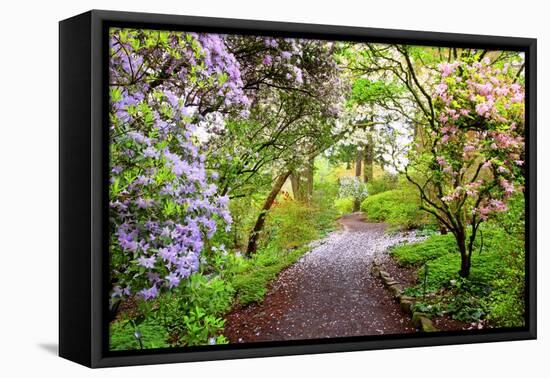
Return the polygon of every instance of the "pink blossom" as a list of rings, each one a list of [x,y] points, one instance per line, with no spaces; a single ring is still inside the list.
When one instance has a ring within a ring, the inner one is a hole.
[[[451,64],[449,63],[440,63],[438,67],[441,73],[442,77],[446,77],[453,73],[456,68],[458,64],[458,62],[456,62]]]
[[[477,113],[482,116],[486,116],[489,111],[490,111],[490,107],[488,103],[487,102],[483,102],[476,105],[476,109],[475,107]]]
[[[489,206],[492,211],[499,212],[505,211],[508,209],[505,203],[500,200],[495,199],[491,199],[489,202]]]
[[[446,91],[448,87],[447,84],[443,83],[441,83],[436,86],[435,90],[437,94],[442,95]]]
[[[520,103],[524,101],[524,94],[522,93],[517,93],[511,98],[511,102],[514,103]]]
[[[508,93],[508,88],[503,87],[499,87],[495,89],[495,94],[498,96],[506,96]]]
[[[485,83],[487,84],[478,84],[477,87],[478,93],[482,96],[486,96],[490,95],[491,91],[492,91],[493,87],[490,83]]]
[[[473,145],[467,144],[466,144],[463,149],[463,150],[466,154],[466,152],[471,152],[475,150],[476,149]]]
[[[507,194],[507,195],[511,195],[515,190],[513,183],[512,183],[507,180],[503,178],[500,180],[500,184]]]
[[[479,214],[480,218],[483,220],[487,220],[488,218],[488,216],[491,210],[487,207],[482,207],[478,208],[474,208],[472,211],[472,212],[474,215]]]

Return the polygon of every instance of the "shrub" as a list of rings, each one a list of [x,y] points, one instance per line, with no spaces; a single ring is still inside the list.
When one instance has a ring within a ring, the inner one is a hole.
[[[370,180],[367,184],[367,189],[370,196],[375,195],[384,192],[397,189],[398,185],[398,180],[397,176],[389,173],[385,173],[381,176]]]
[[[412,188],[399,189],[387,191],[367,197],[361,205],[361,209],[366,215],[369,220],[384,222],[396,227],[400,227],[409,229],[422,226],[433,223],[432,217],[427,213],[420,209],[420,202],[418,193]]]
[[[232,249],[243,250],[248,240],[249,234],[257,219],[264,201],[265,197],[258,195],[248,195],[243,197],[232,198],[229,202],[229,207],[233,221],[231,225],[231,229],[228,233],[225,229],[220,228],[213,237],[211,244],[223,244]]]
[[[318,233],[315,221],[315,210],[304,204],[291,199],[284,199],[274,206],[268,215],[264,233],[263,244],[264,248],[269,245],[281,250],[296,248],[313,240],[318,237]]]
[[[312,201],[312,205],[315,209],[315,216],[314,221],[321,236],[333,230],[337,227],[336,218],[340,215],[334,204],[338,193],[338,188],[335,181],[324,180],[320,182],[314,181],[314,188]]]
[[[368,193],[366,184],[363,183],[360,177],[354,176],[344,176],[339,179],[339,191],[338,193],[340,198],[352,198],[360,203],[362,201],[367,197]]]
[[[353,209],[353,205],[354,201],[352,197],[347,197],[343,198],[338,198],[334,200],[334,206],[340,216],[343,215],[347,214],[352,213]]]

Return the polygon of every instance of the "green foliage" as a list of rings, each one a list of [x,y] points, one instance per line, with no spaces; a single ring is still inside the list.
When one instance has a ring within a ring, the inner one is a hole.
[[[152,320],[147,321],[140,324],[137,328],[134,322],[128,320],[126,321],[119,321],[113,322],[110,326],[110,350],[116,350],[147,349],[161,348],[170,346],[167,341],[169,336],[168,333],[162,325]],[[136,335],[140,335],[141,345]]]
[[[394,247],[391,251],[392,256],[394,256],[401,265],[408,266],[419,266],[427,262],[449,254],[458,254],[455,238],[451,233],[446,235],[434,235],[422,242],[411,244],[407,244]]]
[[[487,318],[495,325],[501,327],[521,327],[525,325],[525,276],[524,255],[520,255],[507,257],[509,265],[505,266],[501,272],[499,277],[493,281],[493,289],[489,295],[485,300],[486,305],[491,309]]]
[[[439,257],[435,258],[427,263],[428,267],[427,288],[428,291],[435,291],[439,289],[452,286],[451,280],[459,281],[458,271],[460,266],[460,256],[458,252],[452,253],[446,253]],[[481,286],[490,284],[491,280],[495,278],[498,272],[503,266],[501,256],[497,253],[475,253],[472,257],[472,266],[470,275],[468,279],[471,283]],[[424,269],[420,268],[418,272],[418,276],[423,278]]]
[[[305,204],[289,199],[283,199],[276,204],[271,210],[266,223],[264,235],[264,246],[270,245],[274,248],[283,250],[296,248],[319,237],[315,221],[315,210]]]
[[[209,278],[201,274],[192,274],[189,280],[172,291],[162,294],[153,302],[138,301],[138,310],[134,314],[129,313],[122,319],[111,324],[111,344],[112,348],[129,349],[139,348],[139,341],[133,336],[136,331],[141,332],[143,345],[157,345],[150,347],[207,345],[212,339],[222,342],[223,338],[217,339],[224,327],[224,321],[222,315],[230,308],[234,293],[233,287],[227,282],[218,277]]]
[[[359,78],[354,81],[353,84],[351,97],[354,102],[362,104],[372,103],[378,101],[383,101],[388,98],[403,92],[403,89],[395,84],[379,80],[374,81],[366,78]]]
[[[408,229],[423,226],[434,222],[429,215],[429,214],[420,209],[420,202],[418,193],[413,188],[405,187],[406,188],[386,191],[368,197],[361,203],[361,209],[366,215],[369,220],[374,221],[385,222],[395,227],[404,228]]]
[[[175,341],[172,342],[176,345],[205,345],[211,337],[215,337],[223,331],[224,321],[221,316],[230,308],[234,292],[233,287],[226,281],[218,277],[210,278],[200,274],[195,274],[190,277],[189,284],[180,286],[175,292],[160,298],[160,303],[158,317],[160,322],[164,322],[165,326],[170,332]]]
[[[486,310],[480,298],[464,291],[455,291],[448,293],[441,297],[436,302],[432,299],[427,299],[416,302],[414,306],[414,310],[439,316],[446,314],[450,315],[453,319],[465,322],[476,322],[482,319],[486,314]]]
[[[225,245],[230,246],[235,249],[241,250],[248,240],[249,233],[253,226],[259,213],[258,207],[261,201],[256,199],[254,196],[247,196],[230,200],[229,207],[233,221],[230,233],[222,232],[224,231],[218,233],[220,238],[224,238]]]
[[[340,165],[341,163],[345,163],[349,170],[351,166],[352,161],[353,162],[357,155],[357,144],[340,144],[333,147],[330,154],[328,160],[329,158],[330,163],[336,166]]]
[[[334,201],[334,206],[337,211],[338,215],[343,215],[347,214],[352,213],[353,209],[353,205],[354,201],[352,197],[346,197],[344,198],[336,198]]]
[[[261,250],[246,262],[246,266],[240,266],[240,272],[233,277],[231,282],[237,293],[237,300],[242,305],[246,305],[253,302],[261,302],[266,294],[268,284],[277,276],[280,271],[296,262],[304,253],[308,251],[308,246],[289,251],[283,251],[270,248]]]
[[[525,243],[524,235],[525,228],[525,204],[523,194],[517,194],[508,203],[509,211],[497,215],[496,220],[502,229],[500,233],[500,240],[496,240],[490,247],[494,249],[498,248],[503,250],[503,267],[493,282],[493,289],[485,300],[485,305],[491,309],[487,317],[492,323],[500,327],[521,327],[525,325]]]
[[[315,208],[315,223],[320,235],[323,236],[336,228],[336,218],[340,215],[334,206],[334,202],[338,195],[338,189],[337,180],[333,173],[332,167],[329,163],[328,159],[317,159],[315,166],[313,195],[312,198],[312,207]]]
[[[405,290],[405,294],[425,298],[416,304],[416,310],[436,314],[448,314],[458,320],[469,322],[487,319],[492,326],[507,327],[518,327],[524,325],[524,256],[523,241],[521,237],[511,236],[499,223],[491,222],[482,226],[482,231],[475,244],[470,276],[466,279],[459,277],[460,258],[453,235],[433,235],[422,242],[394,247],[391,252],[400,265],[417,267],[417,284]]]
[[[508,210],[505,212],[498,213],[494,215],[494,221],[500,225],[507,234],[515,236],[519,239],[523,240],[525,229],[525,198],[523,193],[517,193],[511,197],[507,204]]]
[[[398,180],[396,175],[388,174],[387,173],[382,176],[369,181],[367,184],[368,193],[372,196],[380,193],[392,190],[397,189],[398,185]]]

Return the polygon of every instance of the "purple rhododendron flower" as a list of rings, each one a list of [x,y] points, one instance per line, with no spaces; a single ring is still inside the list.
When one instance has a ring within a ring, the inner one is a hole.
[[[282,53],[281,51],[281,58],[286,60],[291,58],[292,54],[291,53],[287,51],[283,51]]]
[[[218,197],[218,188],[211,181],[217,179],[217,172],[207,171],[205,154],[195,137],[199,123],[207,118],[199,110],[213,106],[218,107],[221,112],[232,111],[244,118],[248,117],[251,100],[243,91],[242,68],[236,57],[228,50],[224,36],[212,34],[170,32],[167,44],[174,50],[166,51],[166,44],[159,44],[146,49],[133,50],[132,44],[125,44],[123,49],[119,48],[120,38],[111,38],[112,51],[109,67],[109,76],[119,96],[111,101],[110,125],[112,173],[117,179],[112,180],[109,200],[111,225],[114,230],[111,252],[127,265],[137,264],[144,273],[137,274],[123,270],[112,270],[113,280],[116,284],[112,289],[112,295],[117,297],[128,296],[138,293],[145,301],[157,297],[160,291],[173,288],[199,269],[201,253],[207,239],[212,237],[220,225],[230,219],[227,196]],[[169,80],[164,80],[152,88],[151,73],[168,64]],[[265,38],[266,48],[278,47],[277,39]],[[264,55],[264,64],[275,64],[275,58],[271,55]],[[187,64],[181,65],[172,56],[175,51]],[[134,38],[136,31],[126,30],[128,38]],[[299,82],[299,76],[295,70],[294,79]],[[122,32],[114,29],[112,36]]]
[[[156,260],[156,257],[154,256],[149,257],[141,256],[138,258],[138,262],[140,266],[142,266],[146,268],[153,268],[155,264]]]
[[[158,290],[155,284],[151,288],[147,289],[143,289],[139,292],[143,298],[144,300],[148,300],[156,298],[158,294]]]
[[[176,273],[172,272],[167,276],[165,278],[169,288],[175,287],[175,286],[179,285],[181,279],[180,278]]]

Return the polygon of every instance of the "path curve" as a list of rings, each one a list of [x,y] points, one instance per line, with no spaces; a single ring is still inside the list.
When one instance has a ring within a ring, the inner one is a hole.
[[[226,316],[225,336],[233,343],[342,337],[371,335],[412,333],[416,330],[410,324],[410,318],[402,312],[397,302],[393,300],[378,278],[373,277],[370,273],[371,264],[375,255],[383,253],[390,246],[412,237],[404,234],[390,235],[384,234],[385,225],[377,223],[365,223],[360,212],[342,217],[339,221],[343,229],[332,233],[325,238],[313,243],[313,248],[296,263],[282,272],[272,284],[263,302],[234,310]]]

